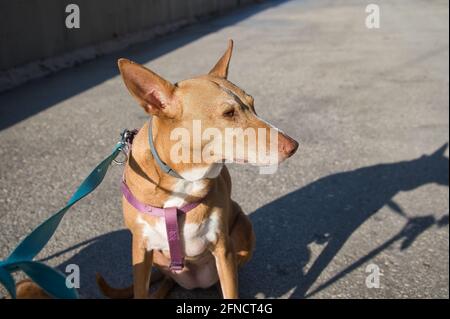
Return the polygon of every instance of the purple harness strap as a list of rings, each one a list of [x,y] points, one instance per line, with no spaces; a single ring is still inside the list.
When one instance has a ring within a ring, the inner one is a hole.
[[[184,267],[184,257],[182,251],[181,243],[178,224],[178,213],[183,213],[185,214],[199,205],[201,201],[189,203],[180,208],[175,207],[163,208],[156,207],[142,203],[134,196],[124,180],[121,182],[121,189],[124,196],[131,205],[139,211],[148,215],[158,217],[164,217],[171,261],[170,266],[170,270],[175,271],[181,271]]]

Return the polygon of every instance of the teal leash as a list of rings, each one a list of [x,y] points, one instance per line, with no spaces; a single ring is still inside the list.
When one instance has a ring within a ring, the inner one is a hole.
[[[16,298],[16,285],[11,273],[21,270],[52,297],[64,299],[75,299],[79,298],[77,290],[66,286],[66,278],[63,273],[44,264],[37,261],[33,261],[34,257],[39,253],[52,237],[62,219],[66,213],[73,205],[96,189],[103,180],[112,162],[119,164],[123,163],[115,160],[121,151],[125,153],[127,145],[127,129],[122,134],[122,138],[121,142],[117,143],[112,153],[99,164],[82,183],[63,208],[50,217],[38,226],[27,236],[23,239],[9,256],[4,260],[0,260],[0,282],[6,289],[12,298]]]

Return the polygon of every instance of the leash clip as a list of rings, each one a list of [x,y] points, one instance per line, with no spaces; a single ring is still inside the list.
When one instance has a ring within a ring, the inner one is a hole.
[[[136,130],[131,130],[125,129],[121,134],[121,139],[119,143],[121,144],[120,149],[120,150],[123,155],[123,159],[121,160],[114,159],[112,164],[118,165],[122,165],[126,163],[128,159],[128,156],[129,150],[134,138],[138,131],[135,129]]]

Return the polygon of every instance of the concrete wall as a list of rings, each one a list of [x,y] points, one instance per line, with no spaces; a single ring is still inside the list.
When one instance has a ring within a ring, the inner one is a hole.
[[[77,49],[115,39],[125,35],[159,26],[185,22],[191,22],[200,17],[221,13],[254,1],[255,0],[10,0],[0,2],[0,71],[15,67],[37,60],[57,56]],[[80,29],[67,29],[65,25],[66,14],[65,9],[69,3],[77,4],[80,9]]]

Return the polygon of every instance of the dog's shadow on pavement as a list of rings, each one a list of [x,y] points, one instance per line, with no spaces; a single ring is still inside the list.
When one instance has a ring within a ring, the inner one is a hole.
[[[401,249],[406,249],[424,231],[433,225],[440,226],[448,225],[448,215],[437,221],[433,215],[410,218],[392,198],[401,191],[408,191],[430,183],[449,186],[449,160],[444,155],[448,145],[447,143],[433,153],[413,160],[365,167],[324,177],[260,208],[250,215],[256,234],[256,250],[250,263],[241,270],[240,279],[241,296],[254,297],[259,294],[263,297],[282,297],[301,298],[311,295],[310,289],[320,275],[354,232],[368,219],[386,205],[406,219],[406,226],[395,236],[389,239],[380,247],[370,252],[360,260],[355,260],[354,263],[315,291],[324,288],[361,264],[369,260],[396,241],[401,241]],[[308,246],[313,243],[325,246],[319,256],[313,260]],[[308,271],[304,270],[308,264]]]
[[[256,250],[251,261],[240,270],[240,296],[245,297],[279,297],[302,298],[310,296],[338,280],[351,271],[374,257],[395,242],[400,242],[401,249],[407,249],[421,233],[433,226],[440,227],[448,225],[448,214],[437,221],[433,215],[410,218],[392,198],[399,192],[412,190],[421,186],[433,183],[449,187],[449,159],[443,155],[447,148],[447,143],[430,155],[424,155],[419,158],[407,161],[365,167],[324,177],[260,208],[250,215],[257,238]],[[95,273],[100,271],[114,286],[123,287],[127,286],[132,282],[131,269],[131,234],[126,230],[118,230],[95,238],[79,245],[85,247],[59,267],[63,271],[66,265],[73,263],[79,265],[81,270],[80,296],[92,298],[102,297],[95,283]],[[397,235],[387,239],[384,244],[367,253],[363,258],[354,261],[345,269],[314,290],[310,291],[313,284],[350,237],[366,220],[374,215],[387,204],[391,210],[405,218],[405,226]],[[186,293],[185,297],[219,297],[215,289],[210,289],[205,292],[195,291]],[[313,260],[309,247],[313,242],[324,247],[318,257]],[[309,264],[308,271],[304,270]]]

